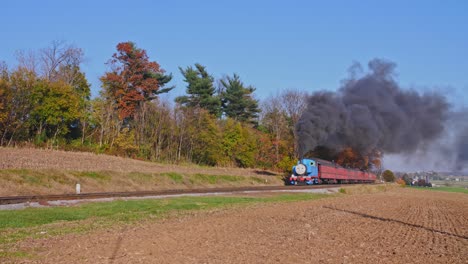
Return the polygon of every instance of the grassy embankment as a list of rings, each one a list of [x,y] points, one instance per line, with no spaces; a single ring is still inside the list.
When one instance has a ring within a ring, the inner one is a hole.
[[[178,173],[174,172],[156,173],[132,172],[98,171],[77,171],[45,169],[36,170],[30,169],[5,169],[0,171],[0,196],[61,193],[73,193],[75,190],[75,184],[80,182],[82,192],[130,191],[184,188],[235,186],[270,185],[282,185],[281,176],[266,176],[262,175],[254,176],[214,175],[199,173]]]

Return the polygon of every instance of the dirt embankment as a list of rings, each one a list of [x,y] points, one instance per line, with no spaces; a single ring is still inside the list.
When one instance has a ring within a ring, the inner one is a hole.
[[[0,148],[0,196],[11,195],[66,193],[75,192],[75,184],[80,183],[84,192],[128,191],[155,190],[173,188],[187,188],[219,186],[282,185],[281,176],[275,172],[253,169],[206,167],[194,165],[184,165],[162,164],[106,155],[100,155],[92,153],[76,152],[22,148]]]
[[[398,188],[387,192],[362,195],[348,195],[338,198],[271,205],[260,205],[232,210],[196,213],[184,217],[172,218],[164,221],[154,220],[122,228],[99,231],[93,233],[27,241],[19,248],[39,254],[30,263],[465,263],[468,258],[468,195]]]

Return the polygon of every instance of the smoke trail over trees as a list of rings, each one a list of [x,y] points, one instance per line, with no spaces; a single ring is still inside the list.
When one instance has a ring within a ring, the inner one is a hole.
[[[299,153],[301,157],[319,147],[323,147],[335,153],[351,148],[362,156],[371,159],[373,154],[394,153],[410,153],[429,144],[441,135],[444,130],[444,124],[450,115],[449,104],[443,95],[429,92],[421,94],[415,91],[402,89],[394,78],[394,71],[396,64],[378,59],[374,59],[368,63],[369,72],[362,74],[361,66],[357,63],[350,68],[350,77],[344,81],[342,87],[336,92],[317,92],[308,99],[308,106],[296,126],[299,144]]]

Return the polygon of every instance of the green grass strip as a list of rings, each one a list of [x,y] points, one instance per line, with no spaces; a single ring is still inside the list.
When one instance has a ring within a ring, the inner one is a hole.
[[[194,197],[182,197],[165,199],[137,200],[121,200],[110,202],[87,203],[78,206],[66,207],[30,208],[20,210],[0,211],[0,232],[7,231],[11,235],[15,235],[11,231],[17,231],[23,234],[29,228],[42,226],[50,224],[59,223],[65,227],[67,223],[77,223],[81,221],[92,219],[92,222],[98,221],[106,225],[118,222],[123,223],[149,218],[159,217],[171,212],[181,212],[193,210],[201,210],[236,205],[271,202],[288,202],[318,199],[331,195],[310,193],[300,193],[298,194],[284,194],[261,198],[253,197],[228,197],[216,196]]]
[[[451,192],[468,194],[468,189],[460,187],[420,187],[412,186],[411,188],[422,190],[442,191],[447,192]]]

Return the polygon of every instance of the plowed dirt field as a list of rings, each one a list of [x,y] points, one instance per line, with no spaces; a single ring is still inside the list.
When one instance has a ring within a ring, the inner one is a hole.
[[[33,263],[468,263],[468,195],[462,194],[416,190],[400,188],[391,191],[371,194],[347,195],[335,198],[291,203],[263,204],[240,208],[193,213],[164,220],[148,221],[135,225],[116,229],[96,231],[90,234],[70,235],[50,239],[24,241],[20,249],[34,251],[38,256],[26,261]]]

